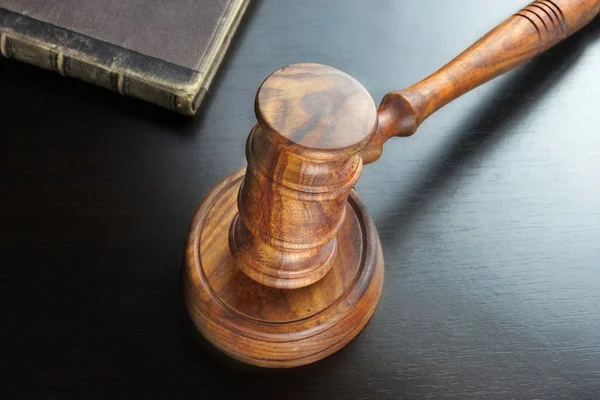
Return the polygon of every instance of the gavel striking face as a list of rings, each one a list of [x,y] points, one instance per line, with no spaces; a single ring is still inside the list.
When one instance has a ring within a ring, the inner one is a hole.
[[[250,364],[269,367],[292,367],[314,362],[338,350],[354,338],[373,315],[382,291],[383,277],[383,258],[379,238],[373,222],[353,187],[360,177],[363,166],[379,159],[385,141],[391,137],[411,135],[425,118],[449,102],[479,85],[523,63],[575,32],[592,20],[600,9],[600,0],[541,0],[533,3],[511,17],[440,70],[410,88],[387,94],[378,109],[366,89],[352,77],[332,67],[308,63],[281,68],[269,76],[257,90],[255,111],[258,122],[249,135],[246,147],[247,167],[226,178],[210,192],[198,209],[191,225],[182,272],[185,299],[192,321],[208,341],[232,357]]]

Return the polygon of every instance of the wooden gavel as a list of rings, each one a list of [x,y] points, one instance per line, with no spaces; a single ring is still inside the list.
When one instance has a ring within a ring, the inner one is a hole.
[[[353,188],[365,164],[377,161],[387,138],[412,135],[424,119],[457,97],[527,61],[574,33],[592,20],[600,11],[600,0],[538,0],[512,16],[440,70],[410,88],[386,94],[378,110],[366,89],[352,77],[334,68],[317,64],[295,64],[277,70],[262,83],[256,95],[255,110],[258,123],[249,135],[246,148],[248,167],[229,176],[213,189],[199,207],[191,224],[182,271],[185,301],[192,320],[199,331],[215,346],[236,359],[252,364],[269,367],[292,367],[314,362],[340,349],[360,332],[373,314],[381,295],[383,280],[383,258],[379,238],[373,222]]]

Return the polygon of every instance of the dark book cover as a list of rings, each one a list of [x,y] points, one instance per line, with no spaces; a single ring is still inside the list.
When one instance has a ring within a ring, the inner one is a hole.
[[[185,115],[195,115],[224,56],[233,35],[250,0],[62,0],[58,1],[40,0],[0,0],[0,54],[7,58],[12,58],[117,91],[122,94],[145,100]]]

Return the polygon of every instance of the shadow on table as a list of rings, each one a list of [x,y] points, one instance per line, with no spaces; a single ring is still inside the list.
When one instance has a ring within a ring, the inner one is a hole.
[[[317,393],[321,396],[330,394],[332,399],[345,397],[339,392],[340,388],[337,384],[350,374],[358,377],[366,373],[366,369],[376,365],[377,369],[386,367],[377,362],[368,349],[360,348],[364,343],[357,343],[356,339],[348,344],[344,349],[313,364],[289,369],[275,369],[256,367],[236,361],[215,348],[198,332],[188,318],[185,327],[180,327],[189,363],[184,370],[187,376],[183,378],[186,384],[192,381],[194,376],[210,376],[212,387],[221,387],[224,395],[238,394],[250,398],[260,397],[269,399],[276,393],[278,398],[293,399],[301,399],[310,398],[311,394]],[[409,389],[416,382],[398,382],[405,389]],[[366,388],[361,389],[348,387],[348,391],[355,390],[369,392]]]
[[[404,227],[411,222],[413,216],[425,207],[429,201],[441,194],[450,177],[455,175],[468,166],[469,160],[476,154],[482,154],[490,150],[507,134],[511,131],[510,126],[515,120],[521,120],[529,114],[538,102],[540,95],[549,93],[561,80],[577,59],[585,50],[587,45],[600,37],[600,17],[596,19],[581,31],[536,58],[507,77],[507,81],[497,87],[488,97],[487,101],[470,113],[465,119],[464,123],[456,128],[452,134],[456,139],[447,145],[447,153],[434,165],[420,176],[421,183],[396,202],[390,202],[391,211],[380,213],[386,217],[376,222],[379,229],[389,232],[381,238],[383,247],[396,245],[401,234],[406,229],[393,229],[400,226]]]
[[[435,196],[441,194],[444,183],[468,164],[468,160],[473,154],[488,151],[500,140],[512,121],[524,118],[534,107],[540,94],[547,93],[558,83],[571,66],[573,62],[585,49],[585,45],[598,37],[600,30],[600,19],[596,19],[590,26],[563,43],[550,50],[519,70],[492,93],[487,101],[471,113],[464,123],[455,129],[457,139],[448,145],[448,151],[441,161],[423,175],[423,182],[412,191],[413,195],[409,195],[394,205],[394,209],[402,211],[386,221],[378,221],[378,226],[404,226],[411,221],[412,216],[425,206],[430,197],[422,201],[418,194],[425,193]],[[334,380],[338,370],[343,370],[348,357],[357,357],[354,340],[345,349],[314,364],[291,369],[267,369],[250,366],[229,358],[211,345],[197,331],[187,318],[186,326],[181,328],[185,332],[184,339],[192,360],[202,364],[197,366],[208,369],[216,380],[226,386],[229,382],[241,393],[253,393],[261,387],[265,394],[277,389],[284,390],[293,397],[295,388],[302,388],[297,394],[310,392],[310,386],[321,380]],[[399,240],[393,234],[382,237],[384,246],[390,246]]]
[[[0,74],[3,78],[4,85],[3,90],[12,93],[22,93],[30,97],[28,101],[29,111],[38,108],[51,109],[55,107],[62,110],[67,107],[73,110],[80,108],[99,106],[114,112],[128,115],[170,128],[174,134],[183,135],[193,135],[200,132],[206,111],[211,108],[215,92],[219,90],[226,70],[230,67],[231,59],[241,44],[238,37],[242,36],[259,2],[253,1],[248,5],[248,9],[237,30],[236,37],[232,41],[207,94],[196,116],[192,117],[184,116],[156,105],[140,100],[119,94],[111,90],[103,88],[72,78],[65,78],[53,71],[49,71],[24,63],[12,60],[5,60],[0,56]],[[22,110],[22,105],[14,104],[18,111]],[[32,92],[41,96],[30,96]]]
[[[211,387],[221,387],[224,395],[238,394],[250,398],[271,398],[272,394],[278,394],[276,398],[295,399],[305,399],[313,393],[330,392],[332,398],[340,398],[339,387],[335,383],[341,381],[350,374],[361,377],[367,364],[376,365],[380,368],[385,368],[373,359],[372,348],[363,345],[369,340],[367,331],[363,331],[340,351],[312,364],[293,368],[262,368],[243,363],[232,358],[216,348],[200,334],[192,322],[182,301],[179,310],[175,313],[171,312],[173,326],[179,333],[181,352],[179,362],[181,368],[177,368],[182,389],[196,391],[196,383],[210,375]],[[409,388],[414,382],[401,384]]]

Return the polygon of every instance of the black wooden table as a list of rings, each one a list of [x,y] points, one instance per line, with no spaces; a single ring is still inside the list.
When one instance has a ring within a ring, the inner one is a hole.
[[[254,3],[200,115],[190,120],[133,100],[12,61],[0,61],[0,354],[2,398],[222,398],[229,394],[283,398],[450,398],[599,399],[600,391],[600,20],[538,59],[456,101],[425,122],[415,137],[388,141],[381,160],[367,167],[357,187],[377,224],[387,267],[384,292],[378,311],[363,333],[342,351],[319,363],[292,370],[265,370],[234,363],[196,336],[184,309],[180,291],[179,264],[190,219],[198,202],[221,178],[245,164],[244,141],[254,123],[253,96],[263,78],[282,65],[303,61],[326,63],[354,75],[378,100],[389,90],[403,88],[432,72],[521,6],[522,0],[400,1],[267,1]]]

